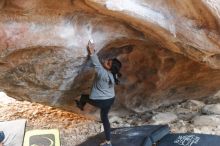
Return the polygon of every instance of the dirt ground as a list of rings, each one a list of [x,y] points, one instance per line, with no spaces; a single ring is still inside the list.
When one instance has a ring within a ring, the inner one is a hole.
[[[87,137],[92,136],[100,132],[101,130],[101,125],[99,122],[92,120],[88,119],[82,115],[77,114],[46,106],[36,103],[32,103],[25,101],[17,101],[13,99],[6,97],[5,96],[1,94],[0,99],[0,121],[12,120],[21,119],[25,119],[27,120],[26,127],[26,132],[27,130],[38,129],[50,129],[52,128],[59,129],[60,133],[61,141],[61,145],[64,146],[73,146],[81,143],[81,142],[85,141]]]
[[[25,101],[17,101],[13,99],[8,97],[0,91],[0,121],[14,120],[19,119],[27,119],[26,131],[34,129],[59,129],[60,133],[61,143],[62,146],[75,146],[85,141],[88,137],[93,136],[103,131],[103,127],[101,123],[97,121],[90,119],[82,115],[70,112],[65,111],[47,106],[36,103],[32,103]],[[201,109],[205,104],[205,103],[198,101],[189,100],[184,102],[180,103],[167,107],[162,107],[158,109],[148,112],[140,114],[133,113],[119,114],[123,116],[119,116],[110,113],[110,122],[112,128],[120,127],[137,126],[149,124],[164,124],[168,124],[170,128],[172,133],[183,133],[188,132],[203,133],[220,135],[220,126],[205,122],[205,125],[195,125],[193,121],[196,116],[201,116],[205,115],[201,113]],[[213,99],[207,99],[207,101],[212,101],[215,103],[220,103],[220,97],[218,94],[218,97]],[[176,118],[172,118],[172,114],[176,114]],[[166,123],[163,122],[166,120],[171,120]],[[206,104],[214,104],[207,102]],[[156,123],[153,119],[157,119]],[[216,123],[215,118],[214,121],[212,122]],[[170,117],[170,113],[172,113]],[[166,115],[165,117],[162,115]]]

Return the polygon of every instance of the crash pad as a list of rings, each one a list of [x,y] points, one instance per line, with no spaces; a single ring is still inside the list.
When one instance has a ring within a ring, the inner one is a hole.
[[[180,133],[176,134],[169,134],[162,138],[160,141],[158,146],[220,146],[220,136],[214,135],[203,134],[189,133]]]
[[[22,146],[60,146],[60,141],[59,130],[57,129],[40,129],[36,130],[31,130],[26,132],[25,134],[24,145]]]
[[[4,141],[3,139],[4,146],[22,146],[24,137],[24,133],[25,129],[26,121],[25,119],[21,119],[17,120],[11,121],[6,121],[0,122],[0,131],[3,131],[5,136]]]
[[[111,130],[111,137],[112,145],[115,146],[152,146],[152,144],[159,140],[163,137],[169,133],[169,127],[166,125],[144,125],[146,126],[127,127],[120,128],[116,128]],[[79,146],[96,146],[103,142],[104,138],[104,133],[101,133],[97,135],[89,138],[88,140],[78,145]]]

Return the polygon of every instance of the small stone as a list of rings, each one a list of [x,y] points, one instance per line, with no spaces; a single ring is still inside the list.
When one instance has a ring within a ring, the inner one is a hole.
[[[165,113],[160,113],[152,117],[153,124],[167,124],[172,122],[176,120],[177,120],[177,115],[173,113],[169,112]]]
[[[216,126],[220,125],[220,115],[204,115],[202,116],[198,116],[193,119],[193,121],[194,125],[201,126]]]
[[[122,126],[124,127],[131,127],[131,125],[127,123]]]
[[[197,128],[193,128],[193,132],[196,133],[201,133],[201,130]]]
[[[101,127],[100,131],[103,132],[104,130],[104,128],[102,124]]]
[[[123,123],[123,122],[122,118],[121,118],[117,116],[112,116],[111,118],[110,116],[110,120],[109,118],[110,123],[117,123],[118,124]]]
[[[146,113],[142,115],[141,118],[142,119],[146,121],[147,120],[151,119],[152,115],[151,113]]]
[[[193,111],[197,111],[201,109],[205,104],[203,102],[196,100],[189,100],[182,105],[183,107]]]
[[[209,115],[213,114],[216,115],[220,115],[220,104],[210,104],[212,105],[207,105],[202,108],[202,113]]]

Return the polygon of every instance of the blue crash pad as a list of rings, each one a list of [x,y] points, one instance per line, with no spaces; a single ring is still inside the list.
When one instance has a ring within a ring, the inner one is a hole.
[[[144,125],[146,126],[128,127],[118,128],[112,129],[111,133],[112,139],[111,137],[112,145],[115,146],[152,146],[153,143],[155,143],[163,137],[169,133],[169,129],[168,125]],[[104,138],[104,133],[101,133],[93,137],[91,137],[85,142],[77,146],[96,146],[103,142]]]
[[[169,134],[164,137],[160,140],[160,142],[158,146],[220,146],[220,136],[204,134],[186,133],[181,133],[177,134]]]

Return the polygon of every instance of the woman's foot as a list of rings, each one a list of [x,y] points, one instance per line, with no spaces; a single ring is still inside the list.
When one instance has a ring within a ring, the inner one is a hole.
[[[79,102],[81,101],[75,100],[75,102],[78,108],[82,111],[84,110],[84,108],[82,104]]]
[[[100,146],[112,146],[112,145],[110,141],[106,141],[102,143],[101,142]]]

